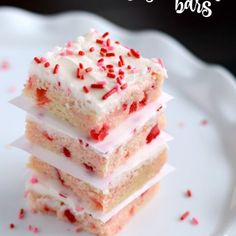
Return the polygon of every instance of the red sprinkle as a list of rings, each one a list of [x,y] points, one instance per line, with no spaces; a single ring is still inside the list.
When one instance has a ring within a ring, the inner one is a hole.
[[[12,222],[9,226],[10,229],[14,229],[15,227],[15,226]]]
[[[124,103],[123,105],[122,103],[122,108],[124,112],[127,108],[129,106],[127,105],[129,104]]]
[[[44,65],[45,68],[49,67],[50,65],[49,61],[48,63],[47,61]]]
[[[140,58],[140,56],[139,52],[133,49],[130,49],[131,54],[135,57],[138,58]]]
[[[100,52],[101,51],[103,53],[107,53],[107,49],[105,48],[101,48]]]
[[[79,50],[78,55],[83,56],[85,55],[85,52],[84,51],[80,51]]]
[[[191,221],[192,224],[194,225],[198,225],[199,224],[199,220],[197,218],[193,217]]]
[[[102,128],[98,131],[97,131],[94,129],[91,130],[90,133],[91,138],[98,141],[101,141],[108,135],[109,127],[107,124],[104,124]]]
[[[187,190],[186,192],[186,196],[190,198],[192,197],[192,191],[191,190]]]
[[[110,69],[114,67],[112,64],[109,64],[105,66],[109,69]]]
[[[119,73],[118,71],[119,75],[124,75],[125,74],[123,70],[119,69]]]
[[[103,44],[103,40],[99,39],[97,39],[96,42],[98,44]]]
[[[135,112],[137,109],[137,102],[133,102],[130,107],[129,114]]]
[[[71,152],[65,147],[63,147],[63,152],[66,157],[69,158],[71,157]]]
[[[150,131],[147,137],[146,138],[146,142],[147,144],[152,142],[152,140],[156,138],[160,133],[160,129],[159,129],[158,125],[155,125]]]
[[[100,81],[102,82],[99,82],[95,84],[91,84],[91,88],[99,89],[103,89],[106,83],[105,81]]]
[[[82,63],[79,63],[79,68],[81,69],[85,68],[84,67]]]
[[[53,137],[51,137],[46,131],[41,134],[50,141],[53,141]]]
[[[94,68],[89,67],[85,69],[85,72],[88,73],[92,71],[93,69]]]
[[[23,208],[22,207],[19,211],[18,216],[18,218],[22,220],[23,219],[25,218],[25,212]]]
[[[34,61],[39,64],[41,63],[41,61],[38,57],[34,57]]]
[[[77,68],[76,78],[77,77],[79,79],[83,80],[84,78],[84,77],[82,73],[80,68]]]
[[[111,52],[113,53],[106,53],[107,58],[108,57],[112,57],[115,56],[115,53]]]
[[[62,178],[60,173],[58,169],[55,168],[55,170],[57,174],[57,176],[61,184],[64,186],[64,180]]]
[[[119,41],[115,41],[116,44],[120,44],[120,42]]]
[[[120,61],[121,65],[121,66],[125,65],[125,64],[124,60],[122,56],[119,56]]]
[[[120,75],[119,77],[116,78],[117,83],[120,85],[122,84]]]
[[[129,84],[125,83],[119,88],[122,90],[126,89],[128,86],[128,85]]]
[[[115,74],[111,73],[107,73],[107,77],[110,78],[115,78],[117,76]]]
[[[59,64],[56,64],[53,70],[53,74],[57,74],[59,69]]]
[[[103,98],[101,99],[105,100],[113,94],[116,93],[118,88],[116,87],[113,88],[101,97]]]
[[[89,172],[93,172],[93,167],[91,165],[84,163],[83,164],[87,171],[88,170]]]
[[[104,38],[108,36],[109,34],[109,32],[105,32],[102,36],[102,38]]]
[[[71,212],[69,209],[67,209],[64,211],[64,215],[68,220],[69,222],[73,224],[74,223],[76,222],[76,218],[75,217]]]
[[[188,212],[187,210],[185,213],[181,215],[180,220],[183,221],[187,219],[190,214],[189,210]]]
[[[129,64],[127,67],[128,70],[132,69],[132,68]]]
[[[107,39],[106,43],[108,48],[109,47],[111,46],[111,40],[109,39]]]
[[[103,60],[105,59],[101,58],[96,62],[99,64],[103,63],[105,61]]]
[[[83,86],[83,90],[85,93],[89,93],[89,89],[85,86]]]
[[[95,48],[93,47],[92,46],[89,50],[90,52],[94,52]]]

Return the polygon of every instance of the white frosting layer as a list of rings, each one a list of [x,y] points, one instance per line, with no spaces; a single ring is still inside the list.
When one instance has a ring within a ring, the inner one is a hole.
[[[76,165],[70,160],[69,160],[63,156],[42,148],[30,142],[24,137],[21,138],[15,141],[12,145],[23,150],[32,154],[41,160],[81,180],[88,183],[93,186],[105,193],[108,193],[110,188],[117,185],[123,177],[125,177],[128,172],[136,168],[141,165],[146,161],[158,157],[156,156],[167,147],[166,141],[168,141],[172,138],[167,134],[162,131],[159,136],[149,144],[148,144],[143,147],[137,152],[124,164],[119,167],[113,174],[106,178],[102,178],[87,172],[85,169],[80,166]]]
[[[156,176],[150,180],[140,189],[130,196],[117,206],[107,213],[103,213],[91,210],[86,207],[82,203],[71,191],[64,187],[59,183],[57,181],[46,178],[42,175],[34,173],[33,176],[37,178],[38,182],[33,184],[29,180],[26,187],[26,191],[33,191],[42,195],[46,195],[51,197],[54,199],[65,203],[65,208],[69,208],[76,216],[81,215],[85,213],[91,214],[93,218],[100,220],[105,223],[126,206],[134,200],[151,187],[157,183],[164,177],[175,169],[171,166],[166,164]],[[49,203],[55,205],[55,201],[54,203],[53,200]]]
[[[129,139],[132,138],[134,129],[138,130],[140,128],[146,123],[158,115],[157,109],[162,105],[164,109],[166,103],[172,99],[170,95],[163,93],[156,101],[147,105],[141,110],[132,114],[116,128],[111,130],[108,136],[104,140],[100,142],[96,142],[90,139],[78,129],[77,129],[66,122],[57,118],[48,112],[44,108],[40,108],[34,104],[32,100],[24,96],[20,96],[12,100],[11,103],[24,110],[31,114],[37,121],[43,124],[45,128],[49,129],[50,127],[73,138],[77,139],[82,139],[84,143],[88,143],[90,148],[97,152],[103,154],[108,154],[103,156],[108,158],[110,153],[123,144],[128,142]]]
[[[103,39],[101,34],[94,31],[83,36],[78,37],[76,41],[70,43],[63,47],[56,47],[44,55],[45,60],[50,63],[50,66],[45,68],[44,64],[45,62],[39,64],[33,61],[28,74],[31,76],[35,75],[42,80],[46,80],[55,84],[60,80],[60,88],[71,93],[75,98],[82,102],[81,109],[85,111],[91,111],[96,114],[99,115],[112,111],[121,101],[124,96],[130,89],[135,90],[142,90],[146,84],[151,84],[153,79],[151,75],[154,72],[162,74],[166,77],[166,71],[158,60],[153,60],[142,58],[137,58],[133,56],[128,56],[129,49],[118,44],[111,40],[109,48],[106,44],[106,42],[109,36]],[[128,83],[127,89],[121,90],[120,85],[116,82],[116,78],[119,76],[118,72],[121,68],[125,73],[122,84]],[[107,64],[114,65],[114,71],[112,73],[116,75],[113,79],[107,77],[108,70],[104,71],[103,66],[109,65]],[[106,83],[104,89],[90,89],[90,84],[99,82],[104,80]],[[102,96],[116,86],[118,86],[118,91],[107,99],[102,101]],[[77,70],[81,62],[84,68],[81,73],[85,76],[83,80],[76,78]],[[109,54],[115,52],[115,56],[109,57],[100,55],[100,51],[101,47],[105,48]],[[118,66],[119,56],[123,57],[125,64],[122,68]],[[53,70],[56,64],[59,64],[59,69],[57,75],[53,74]],[[87,86],[91,91],[88,93],[83,93],[83,86]],[[96,43],[97,38],[105,41],[103,45]],[[91,72],[85,73],[84,69],[89,67],[93,68]],[[82,51],[86,54],[82,56],[78,55],[78,51]],[[103,58],[104,62],[99,64],[97,60]],[[133,68],[130,70],[126,69],[129,64]],[[93,52],[88,51],[91,47],[95,48]]]

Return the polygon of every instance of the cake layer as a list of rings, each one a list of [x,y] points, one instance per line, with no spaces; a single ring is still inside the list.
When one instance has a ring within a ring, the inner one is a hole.
[[[29,73],[29,79],[24,90],[24,94],[33,99],[38,106],[43,107],[60,118],[67,121],[74,126],[82,130],[91,138],[97,141],[101,141],[108,135],[109,131],[116,127],[132,113],[141,109],[149,103],[156,100],[161,93],[161,87],[163,82],[166,77],[166,71],[161,60],[151,60],[143,58],[138,52],[133,49],[129,49],[118,44],[111,40],[108,35],[104,38],[100,33],[92,32],[82,37],[79,37],[75,42],[71,42],[64,47],[58,47],[47,53],[41,58],[35,57],[32,63]]]
[[[73,224],[77,227],[77,231],[87,231],[99,236],[113,236],[118,233],[129,220],[133,217],[136,212],[148,202],[153,196],[160,186],[157,184],[147,190],[114,215],[111,219],[106,222],[102,222],[102,221],[95,218],[89,214],[83,213],[85,214],[76,215],[77,211],[75,211],[67,204],[62,199],[54,198],[48,195],[43,195],[37,192],[33,191],[29,191],[27,196],[29,204],[31,209],[36,212],[40,212],[44,214],[48,214],[55,215],[60,219],[69,222]]]
[[[41,161],[35,157],[32,157],[28,165],[30,168],[51,178],[60,181],[62,185],[67,187],[76,194],[84,204],[90,209],[100,212],[107,212],[116,206],[130,196],[136,191],[144,186],[146,182],[153,178],[160,170],[163,167],[167,160],[166,150],[164,149],[161,153],[150,159],[144,162],[140,165],[132,170],[128,171],[114,184],[110,185],[106,192],[102,192],[101,190],[96,188],[85,182],[53,167],[44,162]]]
[[[59,155],[32,143],[24,137],[17,140],[12,144],[14,146],[32,154],[32,155],[37,156],[40,160],[49,164],[55,167],[60,170],[69,174],[76,178],[80,179],[85,182],[104,192],[108,191],[108,190],[111,185],[115,185],[119,182],[123,175],[142,164],[144,162],[159,155],[160,152],[167,147],[166,141],[169,141],[169,137],[165,132],[161,132],[159,136],[150,143],[145,145],[121,166],[117,168],[115,172],[106,178],[102,178],[93,174],[88,170],[80,166],[76,165],[70,160],[62,155]]]
[[[110,175],[113,171],[123,164],[129,159],[144,145],[148,142],[152,142],[159,134],[160,130],[164,128],[165,124],[165,119],[163,114],[157,115],[150,120],[142,127],[133,131],[133,137],[125,143],[117,148],[111,153],[107,154],[102,154],[98,153],[86,143],[83,143],[83,139],[75,139],[49,126],[40,120],[33,117],[28,117],[27,121],[26,130],[26,136],[31,142],[41,146],[63,156],[67,158],[77,165],[79,165],[83,168],[88,169],[94,174],[102,177],[106,177]]]
[[[108,136],[104,140],[100,142],[96,142],[90,139],[80,130],[70,125],[66,122],[59,119],[51,114],[45,109],[41,107],[36,106],[30,99],[25,96],[20,96],[12,100],[11,103],[27,112],[31,115],[36,119],[45,125],[49,126],[75,139],[81,139],[83,143],[87,144],[92,149],[96,152],[103,155],[109,157],[109,154],[113,152],[119,147],[123,145],[129,141],[133,137],[134,129],[138,130],[144,126],[148,122],[156,117],[160,113],[162,113],[166,103],[172,99],[170,95],[163,93],[155,102],[148,104],[140,111],[133,113],[115,129],[111,130]]]
[[[26,194],[29,192],[33,192],[37,193],[41,195],[48,196],[64,203],[69,206],[76,216],[78,215],[82,215],[85,213],[90,214],[92,217],[105,223],[108,221],[122,209],[135,199],[142,194],[149,188],[153,186],[162,180],[166,176],[172,172],[174,168],[168,164],[166,164],[157,175],[144,184],[142,188],[140,188],[135,192],[115,207],[109,211],[105,213],[90,209],[82,202],[80,198],[67,187],[61,184],[61,182],[57,179],[52,179],[45,175],[34,171],[26,186]]]

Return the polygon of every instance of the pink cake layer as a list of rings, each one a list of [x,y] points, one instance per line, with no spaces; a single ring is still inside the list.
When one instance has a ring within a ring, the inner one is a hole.
[[[112,236],[118,233],[129,221],[137,212],[140,208],[144,206],[154,195],[157,190],[158,190],[159,186],[157,183],[156,185],[150,188],[140,196],[121,210],[108,221],[104,223],[94,218],[89,214],[85,214],[77,216],[73,214],[73,211],[64,203],[45,195],[42,195],[36,192],[28,192],[27,198],[31,209],[36,212],[40,212],[44,214],[48,214],[55,215],[60,219],[69,222],[77,227],[77,231],[84,230],[82,231],[87,231],[99,236]]]
[[[161,60],[153,60],[144,58],[135,50],[123,46],[110,39],[108,34],[103,38],[102,34],[95,32],[91,32],[84,36],[78,38],[76,42],[71,42],[64,47],[58,47],[47,53],[41,58],[35,57],[30,69],[29,75],[29,79],[25,85],[24,94],[33,99],[38,106],[43,107],[60,118],[67,121],[84,132],[90,138],[97,141],[101,141],[108,135],[110,130],[116,127],[131,114],[141,109],[148,104],[156,100],[160,95],[163,82],[166,77],[166,72]],[[105,43],[109,41],[109,46]],[[93,48],[92,52],[89,50]]]
[[[158,173],[167,161],[166,149],[163,149],[161,152],[152,158],[145,161],[140,165],[131,170],[128,171],[120,177],[118,181],[109,186],[105,192],[95,187],[90,184],[72,176],[46,163],[41,161],[35,157],[32,157],[28,165],[30,168],[37,172],[45,175],[51,178],[60,182],[60,184],[66,187],[76,194],[81,201],[90,209],[102,212],[106,212],[113,208],[135,192],[144,185],[144,184]]]
[[[73,162],[77,165],[81,166],[92,173],[97,175],[101,177],[106,177],[110,175],[114,170],[123,164],[131,157],[135,154],[138,149],[139,149],[148,142],[150,142],[159,135],[160,129],[163,129],[165,125],[165,120],[164,113],[163,113],[150,120],[142,127],[134,131],[133,137],[127,142],[122,145],[117,147],[114,151],[108,154],[105,154],[97,152],[93,149],[81,139],[76,139],[56,130],[52,127],[48,128],[42,123],[38,123],[37,120],[31,119],[27,119],[26,132],[26,136],[31,142],[43,147],[63,156]]]

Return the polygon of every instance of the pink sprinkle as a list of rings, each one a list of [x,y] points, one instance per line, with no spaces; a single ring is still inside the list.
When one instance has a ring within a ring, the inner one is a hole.
[[[42,63],[46,62],[47,60],[45,57],[41,57],[40,59]]]
[[[131,71],[132,74],[138,73],[139,71],[139,69],[137,68],[133,68]]]
[[[192,224],[194,225],[198,225],[199,224],[199,220],[197,218],[193,217],[191,221]]]
[[[64,198],[67,198],[67,196],[62,193],[59,193],[59,197],[60,196]]]
[[[38,179],[36,177],[32,177],[30,181],[32,183],[30,184],[34,184],[38,183]]]
[[[88,73],[92,71],[94,69],[91,67],[89,67],[85,69],[85,72]]]
[[[29,193],[29,191],[25,191],[24,194],[24,198],[28,198],[27,197]]]
[[[68,41],[66,45],[67,48],[72,47],[72,43],[73,45],[72,41]]]
[[[159,58],[160,59],[157,59],[159,64],[163,67],[161,68],[165,68],[165,67],[163,59]]]
[[[9,87],[7,91],[10,93],[15,93],[17,89],[15,85],[13,85]]]
[[[68,49],[66,49],[66,55],[69,55],[70,56],[74,54],[72,50]]]
[[[189,210],[188,212],[187,210],[185,213],[181,215],[180,220],[183,221],[187,219],[190,214]]]
[[[38,227],[34,227],[33,229],[33,233],[37,234],[38,232],[39,234],[39,230]]]
[[[80,228],[76,228],[75,232],[77,233],[82,232],[82,229]]]
[[[84,210],[84,208],[79,206],[76,208],[76,211],[80,212]]]
[[[148,73],[151,72],[151,67],[149,66],[148,65],[147,70]]]
[[[60,52],[59,55],[61,56],[65,56],[67,54],[64,52]]]
[[[201,121],[201,125],[205,126],[209,124],[207,123],[209,123],[207,119],[204,119]]]
[[[31,225],[29,225],[28,228],[29,231],[34,233],[35,234],[39,233],[39,228],[37,227],[35,227]]]
[[[8,70],[10,67],[10,63],[7,61],[2,61],[0,65],[0,69],[4,70]]]
[[[179,122],[178,125],[179,128],[183,128],[185,125],[183,122]]]
[[[107,49],[109,50],[107,51],[113,51],[114,49],[114,47],[113,46],[109,46]]]

